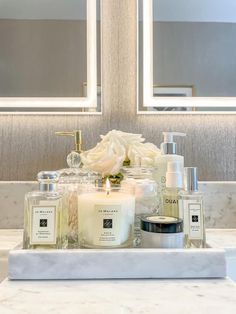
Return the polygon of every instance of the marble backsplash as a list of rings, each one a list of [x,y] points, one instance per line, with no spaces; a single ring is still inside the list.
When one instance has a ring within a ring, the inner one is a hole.
[[[200,189],[205,195],[205,208],[206,228],[236,228],[236,182],[212,182],[199,182]],[[15,182],[11,181],[12,182],[0,182],[0,229],[5,229],[9,228],[16,229],[23,227],[23,220],[24,196],[26,192],[32,191],[37,189],[37,183],[28,181],[24,182],[19,181]]]

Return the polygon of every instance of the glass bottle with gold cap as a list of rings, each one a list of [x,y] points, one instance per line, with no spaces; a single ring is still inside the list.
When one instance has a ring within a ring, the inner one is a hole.
[[[71,151],[67,157],[68,168],[62,169],[58,171],[59,175],[59,191],[61,191],[63,195],[63,207],[68,213],[68,247],[71,249],[79,247],[78,228],[78,198],[77,200],[78,191],[81,185],[88,184],[95,185],[95,181],[98,179],[98,175],[83,169],[80,155],[82,151],[82,135],[81,130],[73,130],[75,131],[63,132],[56,132],[56,135],[74,137],[74,142],[75,148]]]
[[[24,230],[23,249],[54,249],[67,248],[67,228],[68,224],[67,219],[67,212],[62,209],[62,195],[57,190],[57,185],[59,177],[58,173],[54,171],[43,171],[38,173],[37,177],[39,184],[39,191],[30,192],[26,194],[25,199],[24,226]]]

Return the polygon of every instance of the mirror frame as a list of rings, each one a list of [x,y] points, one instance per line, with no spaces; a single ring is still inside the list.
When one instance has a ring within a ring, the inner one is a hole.
[[[97,107],[97,4],[96,0],[87,0],[86,6],[87,6],[87,57],[87,97],[0,97],[0,114],[65,114],[81,114],[85,115],[90,114],[101,114],[101,111],[94,111]],[[88,109],[92,108],[92,111],[75,111],[80,108]],[[101,9],[102,0],[100,6],[100,13]]]
[[[140,0],[137,0],[137,50],[137,114],[209,114],[236,114],[236,101],[236,97],[154,97],[153,94],[153,22],[153,0],[142,0],[143,16],[143,43],[142,47],[143,51],[143,76],[142,80],[143,96],[143,105],[139,105],[139,79],[140,81],[139,64],[140,60],[139,53],[139,20]],[[215,108],[215,111],[147,111],[143,110],[151,107],[200,107]],[[217,111],[217,107],[235,108],[235,111]]]

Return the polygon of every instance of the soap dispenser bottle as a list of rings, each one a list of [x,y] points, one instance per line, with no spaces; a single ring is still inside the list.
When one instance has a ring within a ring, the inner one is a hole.
[[[198,187],[198,175],[196,167],[185,167],[184,170],[184,190],[179,192],[179,204],[180,216],[184,221],[185,246],[188,248],[203,248],[206,246],[205,231],[204,216],[203,197],[203,193],[199,192]]]
[[[183,188],[183,177],[182,166],[180,162],[179,161],[175,161],[173,162],[168,162],[167,166],[166,181],[166,188],[163,192],[163,213],[161,213],[165,216],[169,216],[179,218],[180,215],[179,210],[179,193]]]
[[[85,184],[90,184],[94,186],[96,181],[99,179],[97,174],[83,169],[80,155],[82,151],[82,137],[81,130],[73,130],[75,131],[61,132],[56,132],[56,135],[74,137],[74,141],[75,147],[67,157],[68,168],[58,170],[59,176],[59,182],[58,187],[59,191],[63,194],[63,201],[62,199],[63,208],[67,211],[68,215],[68,248],[71,249],[78,248],[79,244],[78,216],[78,192],[80,188]]]
[[[81,159],[80,155],[82,151],[82,134],[81,130],[73,130],[75,131],[70,131],[62,132],[64,131],[55,132],[56,135],[63,136],[67,136],[74,137],[74,139],[75,149],[70,152],[67,157],[67,163],[70,169],[71,168],[77,168],[81,167]]]

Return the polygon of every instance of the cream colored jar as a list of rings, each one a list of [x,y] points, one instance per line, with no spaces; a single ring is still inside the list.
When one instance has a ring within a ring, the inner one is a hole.
[[[144,248],[184,248],[183,220],[178,218],[165,216],[150,215],[142,218],[141,221],[141,246]]]

